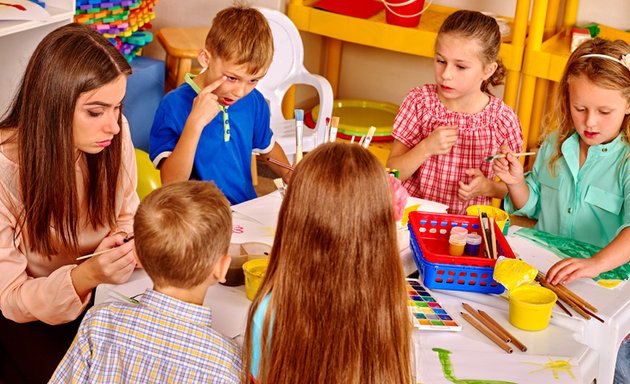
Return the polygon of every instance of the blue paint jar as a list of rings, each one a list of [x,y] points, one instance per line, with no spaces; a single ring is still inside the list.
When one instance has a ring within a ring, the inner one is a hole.
[[[472,233],[467,235],[466,240],[466,244],[464,250],[464,254],[470,256],[477,256],[479,253],[482,240],[482,236],[474,233]]]

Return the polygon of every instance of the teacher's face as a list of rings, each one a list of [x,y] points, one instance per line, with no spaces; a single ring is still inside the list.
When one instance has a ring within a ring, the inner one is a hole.
[[[74,113],[73,126],[74,145],[77,150],[87,153],[94,154],[98,153],[102,151],[111,144],[113,137],[121,131],[118,122],[121,107],[121,103],[126,91],[126,76],[120,75],[117,79],[99,88],[84,93],[80,95],[77,101]]]

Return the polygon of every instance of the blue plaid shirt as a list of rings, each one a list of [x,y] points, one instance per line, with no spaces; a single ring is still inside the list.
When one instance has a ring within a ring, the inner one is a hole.
[[[138,304],[114,302],[96,306],[88,311],[69,350],[51,378],[51,383],[231,383],[238,383],[241,370],[241,354],[238,346],[211,328],[211,312],[209,308],[184,302],[149,289],[141,297]]]

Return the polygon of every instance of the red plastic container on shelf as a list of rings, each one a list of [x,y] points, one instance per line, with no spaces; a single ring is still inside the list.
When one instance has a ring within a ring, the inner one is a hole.
[[[452,256],[448,254],[449,245],[448,241],[451,228],[458,226],[466,228],[471,232],[480,233],[479,218],[471,216],[442,214],[421,212],[410,212],[409,217],[409,226],[412,250],[415,262],[423,278],[423,282],[428,288],[479,292],[488,293],[503,293],[504,287],[493,279],[494,266],[497,260],[483,257],[484,246],[480,246],[479,254],[475,256]],[[497,240],[497,249],[499,254],[509,258],[516,258],[506,239],[495,223],[495,232]]]

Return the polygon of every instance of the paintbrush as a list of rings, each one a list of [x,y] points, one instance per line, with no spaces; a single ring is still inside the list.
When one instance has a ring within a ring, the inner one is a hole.
[[[362,142],[363,147],[367,149],[369,146],[372,140],[374,134],[376,130],[376,127],[372,126],[369,129],[365,139],[363,143]]]
[[[269,158],[268,156],[267,161],[273,164],[277,165],[290,171],[294,171],[294,168],[289,165],[283,163],[277,160],[270,157]]]
[[[494,160],[494,159],[505,158],[506,156],[506,154],[496,154],[485,158],[485,162],[490,162]],[[536,154],[536,152],[524,152],[522,153],[511,153],[513,156],[518,157],[527,156]]]
[[[304,115],[304,111],[301,109],[295,109],[294,112],[295,119],[296,141],[296,149],[295,160],[294,165],[297,165],[301,160],[303,156],[302,148],[303,146],[303,133]]]
[[[326,117],[325,122],[324,143],[330,142],[329,141],[329,137],[330,123],[330,117]]]
[[[333,116],[331,120],[330,137],[329,136],[330,142],[335,142],[337,134],[339,121],[339,117],[335,116]]]
[[[103,250],[82,256],[78,257],[76,260],[82,260],[103,254],[107,253],[116,249],[118,248],[116,247],[112,248],[111,248],[104,250]],[[130,236],[124,239],[124,243],[126,243],[134,238],[134,237],[135,236],[131,235]]]

